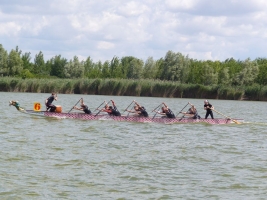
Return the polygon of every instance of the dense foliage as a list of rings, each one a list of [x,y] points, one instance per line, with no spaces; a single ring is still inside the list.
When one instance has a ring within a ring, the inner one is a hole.
[[[262,90],[263,86],[267,84],[267,58],[258,58],[254,60],[248,59],[242,61],[231,58],[224,61],[214,61],[208,60],[204,61],[200,60],[192,59],[187,56],[169,50],[164,57],[156,60],[149,56],[146,61],[130,56],[119,58],[115,56],[110,60],[103,62],[99,61],[95,62],[89,57],[85,60],[80,60],[76,55],[72,59],[68,60],[60,55],[57,55],[46,61],[44,60],[44,56],[41,51],[32,59],[30,52],[24,53],[17,47],[8,53],[0,43],[0,76],[5,77],[22,77],[23,79],[42,78],[81,79],[84,81],[87,79],[97,80],[106,79],[116,81],[120,84],[126,84],[114,79],[123,79],[133,80],[150,80],[146,83],[154,84],[153,89],[149,88],[146,84],[142,85],[149,90],[160,90],[159,80],[168,82],[168,84],[178,84],[183,85],[187,84],[196,87],[205,86],[217,88],[216,93],[224,94],[224,88],[244,88],[243,92],[248,98],[255,94],[259,97]],[[145,96],[149,96],[150,93]]]

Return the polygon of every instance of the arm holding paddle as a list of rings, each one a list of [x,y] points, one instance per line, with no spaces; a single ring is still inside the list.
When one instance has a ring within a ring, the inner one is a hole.
[[[141,106],[134,100],[133,102],[139,107]]]
[[[105,106],[104,107],[100,109],[99,108],[95,109],[100,111],[98,112],[106,112],[106,111],[109,106],[107,102],[105,101],[104,100]]]
[[[162,105],[163,103],[164,107],[160,108],[161,104],[155,109],[151,112],[156,112],[156,114],[166,115],[166,112],[163,111],[166,109],[168,109],[168,107],[163,101]],[[162,109],[161,113],[159,110]],[[157,108],[158,110],[156,110]]]
[[[137,111],[133,110],[124,110],[130,113],[137,113]]]
[[[154,110],[152,111],[155,112],[158,114],[162,115],[166,115],[166,113]]]
[[[110,102],[106,103],[106,101],[104,101],[99,107],[94,110],[100,110],[94,115],[96,116],[101,112],[108,112],[108,103]],[[104,108],[100,109],[98,108],[104,104],[105,102],[105,104]]]
[[[83,108],[79,108],[75,106],[72,108],[78,110],[83,110]]]
[[[112,100],[111,100],[113,107],[116,107],[115,102]]]

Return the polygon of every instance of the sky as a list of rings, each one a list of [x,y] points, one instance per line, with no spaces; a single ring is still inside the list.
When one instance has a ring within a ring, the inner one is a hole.
[[[110,60],[115,56],[121,58],[127,56],[133,56],[143,60],[152,57],[156,60],[164,57],[169,50],[187,55],[191,58],[199,60],[218,60],[223,61],[230,58],[238,60],[253,59],[267,57],[267,0],[134,0],[130,1],[124,0],[47,0],[43,1],[31,0],[0,0],[0,44],[9,52],[18,46],[22,53],[30,52],[32,59],[41,51],[44,55],[45,61],[59,54],[69,60],[76,56],[82,61],[90,56],[94,62]]]

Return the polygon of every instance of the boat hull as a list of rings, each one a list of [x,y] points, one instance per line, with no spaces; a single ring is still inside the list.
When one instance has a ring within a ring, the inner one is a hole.
[[[203,119],[179,118],[175,118],[157,117],[153,118],[147,117],[125,116],[119,116],[101,115],[97,115],[81,113],[61,113],[42,111],[25,110],[21,112],[23,112],[27,114],[45,117],[50,117],[62,119],[71,119],[92,120],[105,120],[124,121],[129,122],[150,123],[162,123],[166,124],[183,123],[198,123],[219,124],[228,124],[233,123],[231,119],[215,118],[217,119]],[[235,119],[235,120],[239,121],[243,121],[240,119]]]

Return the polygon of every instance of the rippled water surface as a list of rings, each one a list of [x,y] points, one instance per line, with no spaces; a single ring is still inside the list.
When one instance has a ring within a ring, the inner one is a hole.
[[[267,138],[266,102],[227,101],[217,100],[210,101],[218,111],[233,118],[243,118],[246,123],[240,125],[236,124],[224,125],[190,124],[174,124],[170,125],[147,123],[136,123],[109,121],[88,121],[68,119],[56,119],[35,117],[18,112],[15,108],[8,106],[8,100],[18,100],[23,108],[32,109],[34,102],[43,102],[50,94],[18,93],[0,93],[0,150],[0,199],[164,199],[266,199],[267,193]],[[61,105],[64,111],[68,111],[82,96],[92,110],[97,107],[105,100],[114,99],[119,109],[124,110],[134,99],[146,106],[148,111],[152,110],[164,101],[177,113],[190,101],[197,106],[200,115],[204,118],[203,99],[178,99],[127,97],[118,97],[82,95],[60,95],[56,104]],[[217,113],[215,117],[221,117]]]

